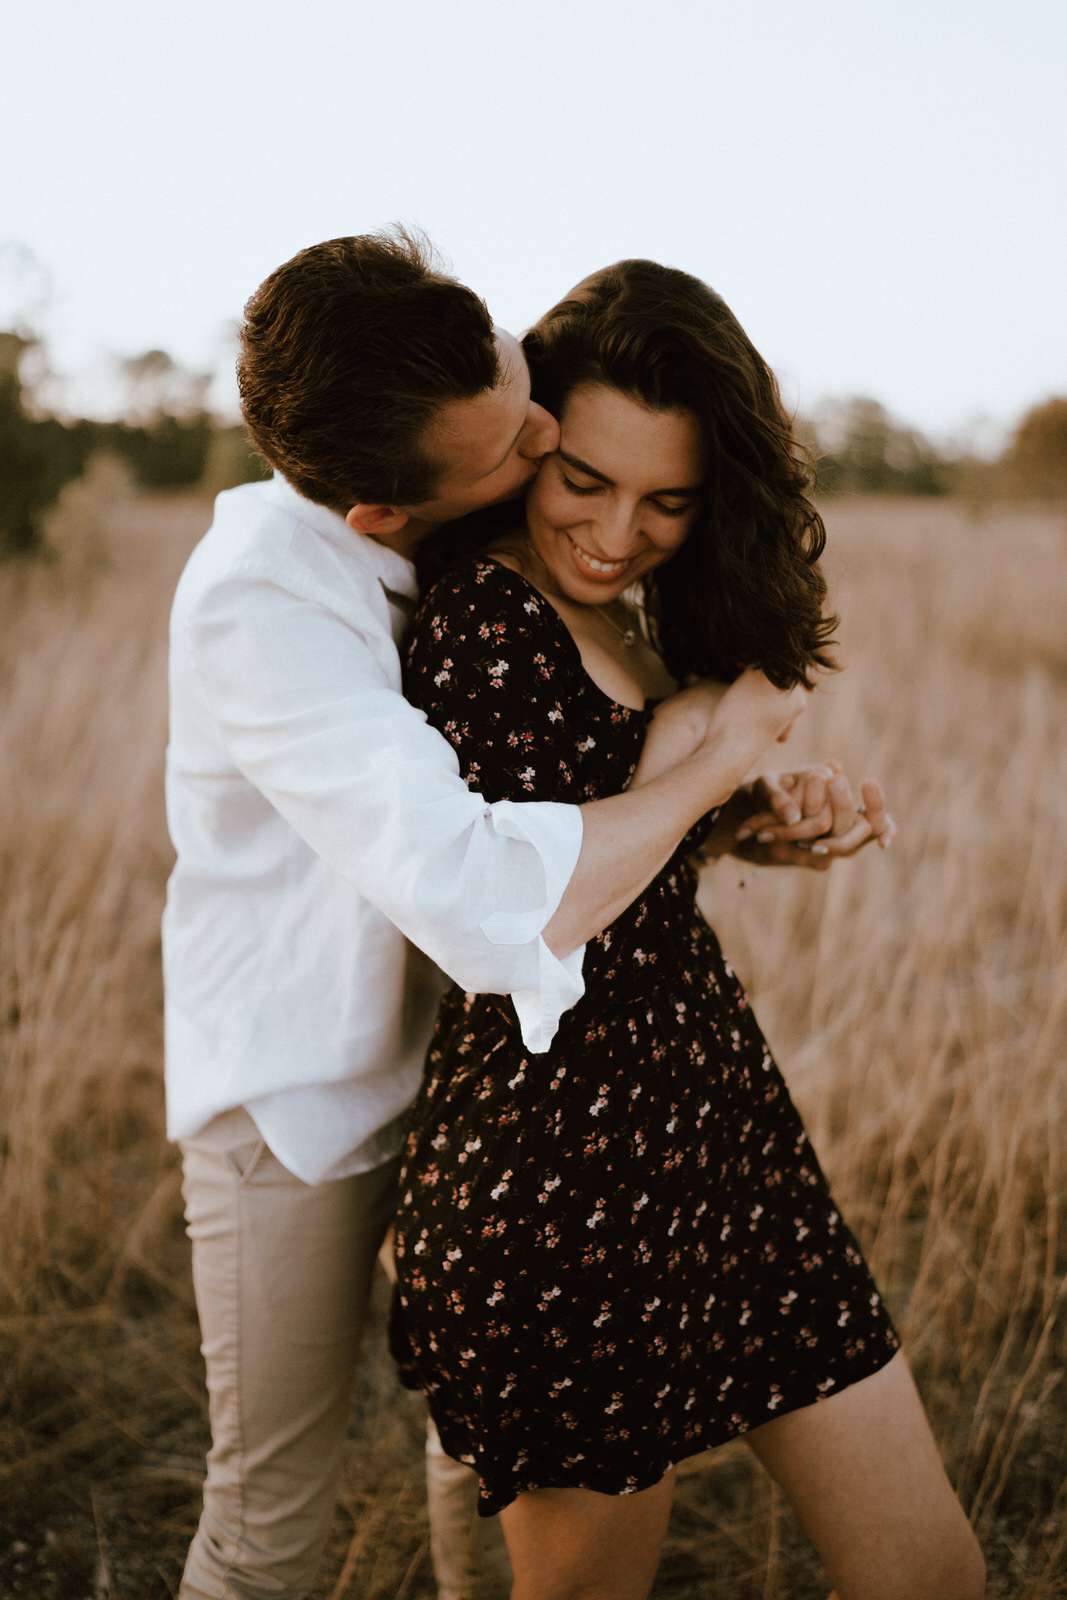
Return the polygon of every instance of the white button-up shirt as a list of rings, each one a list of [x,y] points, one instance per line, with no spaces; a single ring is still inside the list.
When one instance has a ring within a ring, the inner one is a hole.
[[[582,994],[581,949],[559,962],[540,937],[573,872],[582,841],[579,809],[548,803],[488,803],[463,785],[453,749],[402,696],[398,644],[417,592],[412,566],[277,478],[220,495],[212,527],[194,552],[177,589],[172,615],[166,808],[177,856],[164,917],[168,1131],[173,1139],[193,1137],[215,1114],[243,1104],[284,1166],[310,1183],[365,1170],[395,1152],[404,1111],[415,1092],[442,982],[424,952],[468,991],[511,993],[529,1050],[547,1050],[561,1014]]]

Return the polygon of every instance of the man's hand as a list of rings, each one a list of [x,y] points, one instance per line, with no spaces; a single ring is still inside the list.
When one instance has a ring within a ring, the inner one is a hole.
[[[767,774],[756,781],[751,792],[751,801],[757,808],[734,830],[732,852],[754,862],[779,865],[804,865],[817,870],[827,870],[835,859],[852,856],[873,840],[883,849],[888,849],[897,829],[887,810],[881,785],[871,779],[861,785],[862,803],[857,806],[849,783],[839,763],[830,761],[795,772]]]

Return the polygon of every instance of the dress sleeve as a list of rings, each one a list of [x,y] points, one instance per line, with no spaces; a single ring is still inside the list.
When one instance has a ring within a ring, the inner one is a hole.
[[[574,735],[567,718],[568,681],[581,658],[550,604],[517,575],[495,562],[482,560],[448,575],[431,590],[416,619],[405,679],[405,694],[455,748],[464,780],[488,801],[555,801],[581,804],[586,798],[576,768]]]

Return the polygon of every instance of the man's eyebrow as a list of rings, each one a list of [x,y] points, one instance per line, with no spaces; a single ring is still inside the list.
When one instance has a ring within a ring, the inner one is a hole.
[[[615,482],[609,476],[559,447],[557,455],[572,468],[611,487],[615,487]],[[702,491],[702,485],[672,488],[662,487],[652,492],[662,496],[697,497]]]

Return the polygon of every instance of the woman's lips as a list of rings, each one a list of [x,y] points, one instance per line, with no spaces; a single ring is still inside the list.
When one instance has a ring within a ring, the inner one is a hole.
[[[629,564],[628,560],[610,562],[604,561],[583,550],[574,540],[569,539],[579,570],[595,580],[606,581],[617,579],[625,571]]]

